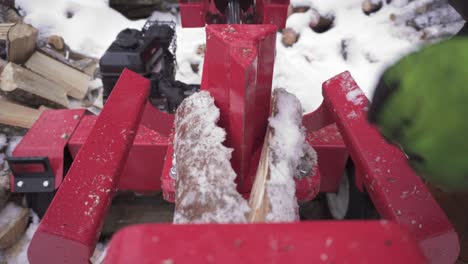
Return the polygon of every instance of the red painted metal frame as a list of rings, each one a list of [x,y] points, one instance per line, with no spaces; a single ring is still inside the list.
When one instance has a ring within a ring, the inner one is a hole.
[[[64,173],[64,159],[67,144],[71,135],[72,135],[79,124],[81,119],[85,112],[82,108],[78,110],[64,110],[44,111],[39,118],[30,129],[32,131],[40,131],[40,133],[27,133],[22,139],[13,152],[13,157],[48,157],[55,177],[55,188],[57,189],[60,185],[62,181]],[[15,192],[15,184],[14,175],[12,175],[10,181],[12,193]]]
[[[174,116],[160,111],[155,108],[147,101],[144,109],[143,116],[132,146],[118,185],[118,190],[129,190],[139,192],[152,192],[161,190],[161,176],[163,169],[163,163],[167,150],[168,145],[172,142],[170,135],[174,118]],[[73,135],[70,140],[68,146],[73,158],[75,158],[80,149],[86,140],[92,128],[96,124],[97,116],[85,116]]]
[[[114,235],[106,255],[105,263],[119,264],[136,263],[144,264],[149,263],[325,263],[378,263],[382,264],[405,263],[418,264],[427,263],[413,239],[397,224],[383,221],[337,222],[305,222],[286,224],[268,224],[180,225],[145,224],[125,228]]]
[[[311,120],[318,126],[323,126],[336,122],[356,169],[356,183],[358,187],[366,189],[381,217],[398,223],[409,231],[410,235],[416,240],[427,258],[433,263],[454,263],[459,253],[459,244],[456,232],[447,217],[422,181],[410,167],[404,154],[396,147],[387,143],[376,129],[367,122],[367,107],[369,102],[347,71],[327,81],[323,85],[324,101],[315,114],[315,120]]]
[[[179,4],[181,15],[181,19],[182,27],[203,27],[207,24],[214,24],[222,22],[226,19],[222,10],[220,11],[216,6],[214,0],[179,0]],[[247,15],[253,15],[255,23],[260,24],[270,24],[275,25],[280,29],[284,28],[286,23],[288,6],[289,6],[289,0],[258,0],[255,7],[251,7],[245,12],[241,10],[241,17],[245,17]],[[216,17],[222,20],[217,22],[213,21],[213,17]]]
[[[122,74],[108,100],[104,109],[99,116],[84,144],[77,155],[65,179],[40,224],[32,240],[28,251],[29,261],[33,263],[66,263],[70,261],[74,263],[87,263],[93,252],[114,194],[117,189],[120,177],[137,131],[138,127],[149,92],[150,84],[148,80],[135,73],[126,70]]]
[[[261,147],[266,129],[267,121],[270,111],[271,85],[272,80],[276,34],[276,27],[271,25],[211,25],[206,27],[207,41],[207,52],[206,52],[203,72],[208,74],[203,75],[201,89],[209,91],[221,113],[218,125],[224,128],[227,134],[225,145],[234,149],[232,156],[231,163],[238,176],[237,178],[238,188],[241,193],[248,193],[252,185],[256,167],[251,168],[252,164],[256,165],[259,161],[253,159],[256,153]]]

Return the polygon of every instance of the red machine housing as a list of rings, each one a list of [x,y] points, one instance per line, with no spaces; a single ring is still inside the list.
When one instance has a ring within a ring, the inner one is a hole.
[[[362,191],[366,190],[383,221],[329,222],[315,222],[282,224],[210,225],[145,225],[126,228],[114,236],[108,252],[107,263],[152,263],[166,260],[196,263],[215,262],[254,261],[264,263],[294,261],[350,262],[391,263],[399,259],[407,263],[453,263],[458,256],[459,246],[457,236],[451,224],[420,178],[411,170],[403,153],[394,146],[389,145],[367,121],[367,99],[347,71],[325,82],[322,87],[324,100],[321,106],[314,112],[304,116],[303,123],[307,130],[307,139],[318,153],[318,167],[312,174],[296,182],[297,196],[300,201],[312,200],[319,192],[335,192],[347,162],[351,160],[355,168],[355,184]],[[147,191],[162,191],[166,199],[174,201],[174,180],[168,175],[172,164],[171,131],[173,124],[173,117],[154,108],[148,103],[149,81],[127,69],[121,76],[99,117],[84,114],[84,110],[58,110],[44,112],[13,153],[15,157],[44,156],[49,158],[54,172],[56,195],[32,240],[28,252],[30,263],[87,263],[93,252],[113,197],[118,190]],[[227,131],[226,145],[234,149],[232,164],[238,175],[238,188],[245,196],[249,194],[268,118],[275,44],[276,27],[265,25],[209,25],[207,29],[207,51],[205,57],[202,89],[210,91],[221,111],[220,125]],[[67,150],[75,159],[64,177],[64,158]],[[347,100],[349,92],[360,95],[352,100]],[[267,6],[274,7],[270,2],[257,10],[268,10]],[[12,190],[17,191],[14,176]]]

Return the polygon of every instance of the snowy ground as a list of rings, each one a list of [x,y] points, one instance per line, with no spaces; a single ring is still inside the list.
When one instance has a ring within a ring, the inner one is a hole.
[[[321,87],[322,82],[348,69],[369,98],[379,75],[387,65],[423,44],[415,30],[404,26],[395,26],[389,19],[390,14],[398,11],[399,6],[404,0],[394,0],[392,4],[367,17],[361,10],[361,0],[292,0],[292,5],[304,5],[311,6],[324,13],[331,12],[335,14],[335,26],[325,33],[316,33],[308,27],[311,12],[293,14],[287,21],[287,25],[301,34],[297,43],[291,47],[284,47],[281,43],[281,36],[278,32],[277,49],[273,84],[274,88],[281,87],[298,96],[306,112],[312,111],[322,102]],[[26,17],[25,21],[39,28],[42,36],[53,34],[61,35],[72,50],[98,58],[102,55],[120,30],[128,27],[141,28],[145,20],[130,21],[117,12],[109,8],[107,0],[16,0],[17,5]],[[189,65],[203,60],[196,52],[197,47],[205,42],[204,29],[185,29],[177,28],[177,57],[178,69],[176,77],[182,81],[190,83],[200,83],[202,73],[194,73]],[[26,263],[26,248],[37,226],[37,218],[35,220],[21,241],[13,248],[5,252],[8,263]],[[175,15],[156,12],[153,17],[160,20],[179,20]],[[347,60],[342,56],[341,49],[343,41],[347,43]],[[5,144],[4,136],[0,135],[0,145]]]

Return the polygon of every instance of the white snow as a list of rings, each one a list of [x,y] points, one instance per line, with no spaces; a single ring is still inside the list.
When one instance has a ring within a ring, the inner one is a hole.
[[[176,207],[174,215],[174,223],[180,224],[187,223],[242,223],[247,221],[246,216],[250,209],[247,203],[237,191],[235,182],[236,174],[232,168],[230,162],[232,150],[222,144],[225,140],[226,132],[216,124],[220,116],[219,109],[215,106],[213,97],[206,91],[193,94],[184,100],[177,110],[175,121],[174,153],[176,153],[176,163],[177,173],[176,190],[177,194],[176,201]]]
[[[40,30],[40,36],[47,36],[53,34],[59,35],[63,37],[67,45],[73,50],[97,58],[101,57],[105,51],[122,29],[129,28],[141,29],[145,22],[145,20],[130,21],[118,12],[108,7],[108,0],[16,0],[16,6],[20,9],[22,14],[26,14],[25,22],[31,24]],[[153,16],[160,20],[176,20],[174,15],[155,12]],[[73,16],[68,18],[71,13]]]
[[[269,141],[270,147],[270,178],[267,183],[267,194],[271,209],[266,218],[267,222],[286,222],[298,220],[298,206],[295,194],[296,189],[294,179],[301,161],[305,155],[311,156],[311,163],[309,167],[314,167],[317,161],[316,153],[305,141],[305,129],[302,125],[302,108],[298,99],[293,95],[287,92],[283,89],[275,89],[274,94],[276,111],[274,116],[269,118],[269,124],[272,129],[272,136]]]
[[[12,154],[17,145],[19,144],[22,138],[22,136],[14,136],[10,138],[7,150],[6,151],[6,156],[12,156]]]
[[[12,247],[5,250],[5,259],[8,264],[24,264],[29,263],[27,256],[27,249],[29,246],[31,240],[39,225],[39,219],[37,215],[31,211],[32,221],[26,231],[25,235]]]
[[[281,35],[277,39],[277,51],[275,64],[273,86],[285,88],[299,98],[306,112],[312,111],[318,107],[322,100],[322,82],[346,70],[350,72],[366,95],[370,98],[381,72],[389,65],[404,55],[416,49],[422,44],[419,33],[413,29],[402,25],[397,27],[390,19],[390,14],[401,12],[398,8],[407,1],[394,1],[389,5],[385,5],[379,12],[366,16],[361,9],[362,0],[309,0],[308,5],[316,9],[322,14],[334,13],[335,17],[334,27],[325,33],[314,33],[301,18],[305,20],[310,16],[310,12],[292,14],[286,23],[300,33],[299,41],[291,47],[284,47],[281,42]],[[343,40],[347,51],[347,61],[343,57],[341,52]],[[292,5],[305,5],[305,0],[300,0],[298,4],[293,0]],[[460,30],[460,25],[451,28],[452,34]]]

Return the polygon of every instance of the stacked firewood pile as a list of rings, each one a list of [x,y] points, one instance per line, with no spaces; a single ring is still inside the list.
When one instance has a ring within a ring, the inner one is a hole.
[[[398,7],[398,11],[390,14],[388,19],[397,26],[405,25],[410,27],[417,31],[421,39],[425,40],[438,39],[451,36],[452,32],[451,26],[464,23],[461,15],[451,6],[447,0],[409,0],[405,4],[395,3],[393,4]],[[311,29],[317,33],[323,33],[334,27],[335,14],[331,13],[321,13],[312,6],[300,5],[295,6],[291,5],[288,12],[288,16],[298,13],[308,13],[308,24]],[[363,0],[362,5],[362,12],[366,15],[372,15],[380,11],[387,5],[392,4],[392,0]],[[282,42],[284,46],[289,47],[295,44],[300,37],[300,33],[296,28],[287,26],[282,33]]]
[[[29,209],[21,207],[21,197],[15,197],[10,194],[8,179],[9,171],[4,157],[10,155],[13,147],[25,130],[32,126],[42,111],[50,109],[73,108],[78,107],[95,108],[97,112],[102,106],[102,98],[99,97],[101,83],[95,81],[98,63],[98,59],[85,56],[71,50],[62,37],[55,35],[41,38],[39,30],[28,24],[24,23],[22,18],[14,8],[3,5],[0,9],[0,251],[12,247],[22,236],[29,222],[30,216]]]

